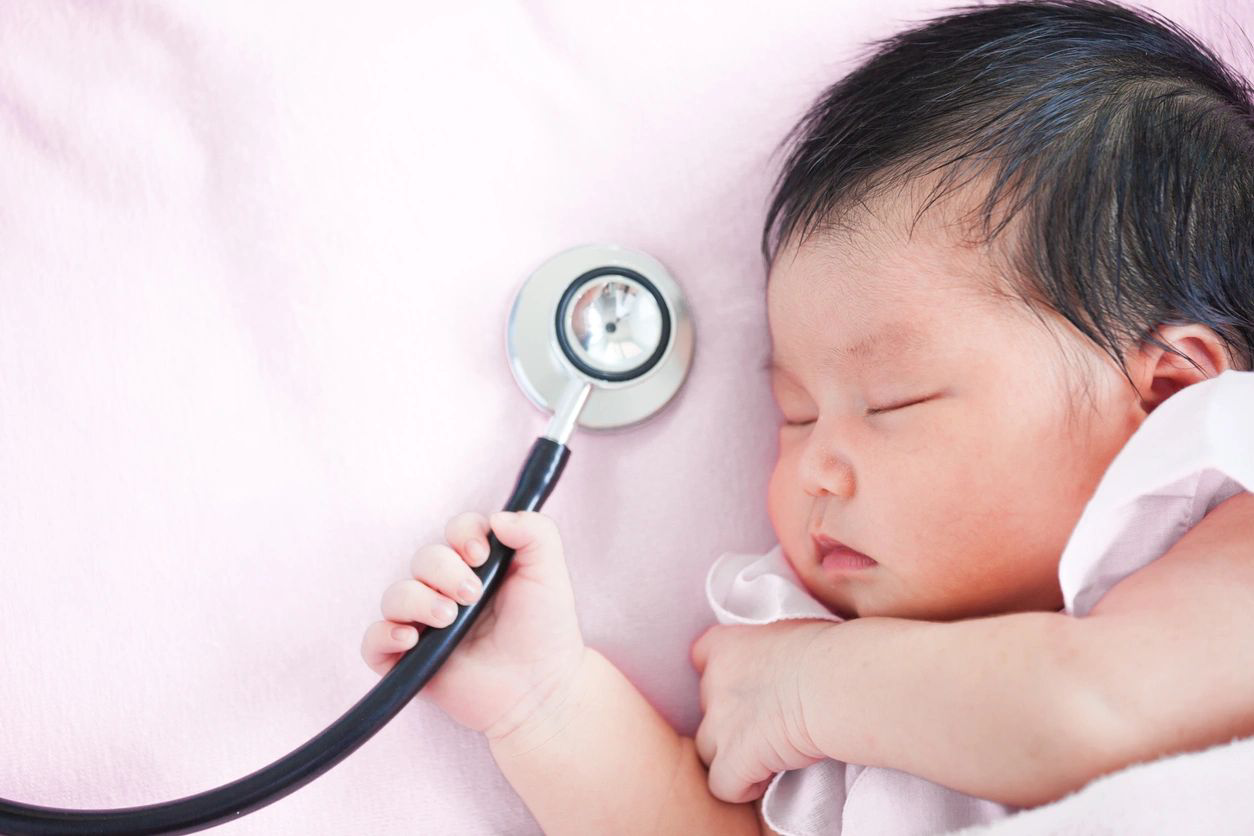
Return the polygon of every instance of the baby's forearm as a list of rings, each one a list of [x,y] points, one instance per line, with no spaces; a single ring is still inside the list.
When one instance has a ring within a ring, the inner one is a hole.
[[[816,746],[830,757],[857,763],[900,769],[971,795],[1020,806],[1032,806],[1059,798],[1100,774],[1111,757],[1110,711],[1071,662],[1076,647],[1070,634],[1077,621],[1059,613],[1032,612],[946,623],[867,617],[835,625],[812,644],[802,697],[807,726]]]
[[[595,650],[586,649],[577,682],[567,696],[532,723],[490,743],[491,752],[503,774],[521,796],[547,836],[562,834],[648,834],[665,833],[760,834],[754,805],[720,801],[709,793],[706,770],[697,755],[693,739],[681,737],[612,663]]]

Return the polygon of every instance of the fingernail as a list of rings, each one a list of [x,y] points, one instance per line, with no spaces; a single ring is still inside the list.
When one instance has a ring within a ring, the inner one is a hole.
[[[468,580],[461,583],[457,590],[457,595],[462,602],[468,604],[472,602],[477,598],[481,588],[481,584],[476,578],[476,582],[472,582]]]
[[[435,614],[445,621],[452,621],[455,617],[457,613],[456,605],[448,601],[440,601],[434,607]]]
[[[488,549],[485,543],[479,540],[474,540],[468,545],[468,550],[473,560],[477,562],[481,562],[487,558],[488,554]]]
[[[499,521],[510,523],[515,522],[517,518],[517,514],[515,512],[505,511],[498,511],[493,514],[493,517]]]
[[[412,635],[409,628],[401,627],[396,627],[392,629],[392,635],[395,640],[403,642],[408,642]]]

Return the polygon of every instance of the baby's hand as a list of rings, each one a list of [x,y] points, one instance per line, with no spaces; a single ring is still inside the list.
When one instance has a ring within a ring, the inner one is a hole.
[[[694,740],[699,759],[709,767],[708,784],[711,794],[720,800],[742,804],[760,798],[775,773],[802,768],[826,757],[814,743],[804,715],[803,673],[823,664],[807,656],[817,639],[829,634],[837,625],[822,619],[786,619],[763,625],[716,625],[704,632],[691,647],[692,663],[701,677],[698,699],[704,715]]]
[[[385,619],[368,627],[360,650],[365,661],[378,675],[386,674],[403,654],[421,640],[422,625],[445,627],[453,621],[455,613],[441,611],[441,605],[476,601],[482,586],[471,568],[481,566],[487,558],[489,533],[516,552],[506,578],[468,634],[417,696],[436,704],[462,725],[497,739],[506,735],[552,699],[559,699],[573,679],[583,657],[584,647],[559,533],[552,519],[540,513],[523,511],[512,515],[496,511],[489,522],[483,515],[468,511],[451,519],[444,532],[448,545],[434,542],[419,549],[410,563],[413,579],[399,581],[385,589],[380,606]],[[464,596],[458,589],[466,581],[474,590]]]

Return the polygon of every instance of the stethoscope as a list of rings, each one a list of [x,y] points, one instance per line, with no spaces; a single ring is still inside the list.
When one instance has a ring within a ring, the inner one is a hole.
[[[694,330],[683,293],[662,264],[647,254],[613,245],[587,245],[560,252],[533,272],[518,291],[508,320],[507,355],[513,375],[530,400],[553,416],[546,433],[535,440],[504,510],[540,510],[561,475],[570,453],[566,444],[577,425],[590,430],[613,430],[641,423],[663,409],[686,379],[694,349]],[[515,552],[489,535],[490,557],[475,571],[483,583],[483,593],[475,603],[460,608],[454,621],[444,628],[424,627],[422,641],[405,654],[374,688],[329,727],[293,752],[234,782],[192,796],[152,805],[104,810],[77,810],[28,805],[0,799],[0,832],[7,834],[155,834],[195,832],[253,812],[304,786],[354,752],[404,708],[446,660],[488,603],[506,575]]]

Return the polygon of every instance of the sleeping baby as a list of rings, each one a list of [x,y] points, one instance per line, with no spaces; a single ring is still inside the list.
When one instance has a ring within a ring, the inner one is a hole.
[[[775,184],[763,233],[770,354],[763,365],[782,418],[766,507],[779,544],[767,556],[723,556],[706,587],[719,620],[692,645],[703,717],[695,739],[679,736],[605,656],[583,643],[558,530],[543,513],[462,513],[413,557],[409,578],[388,587],[361,651],[380,676],[420,640],[423,625],[446,626],[482,589],[473,569],[487,558],[489,535],[516,551],[509,575],[471,632],[419,695],[486,737],[496,763],[547,834],[935,832],[991,820],[1060,798],[1128,765],[1254,735],[1254,502],[1254,370],[1254,109],[1246,83],[1192,36],[1156,15],[1099,2],[1037,2],[974,7],[941,17],[883,41],[861,66],[823,92],[789,135],[791,150]]]

